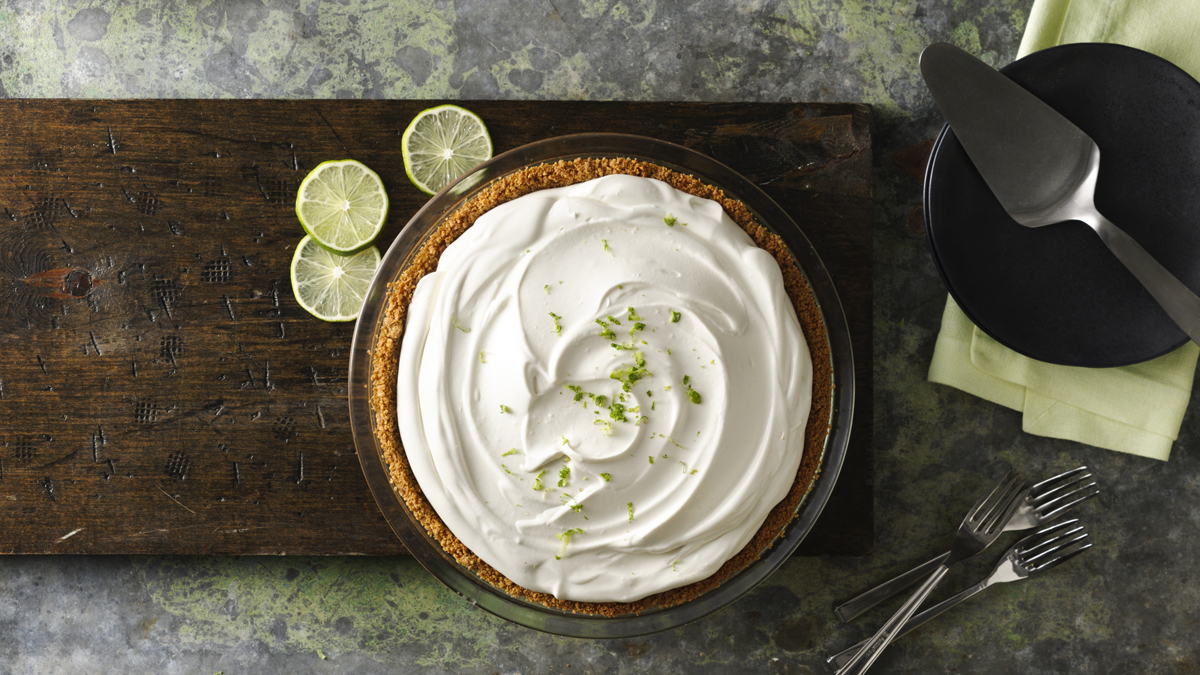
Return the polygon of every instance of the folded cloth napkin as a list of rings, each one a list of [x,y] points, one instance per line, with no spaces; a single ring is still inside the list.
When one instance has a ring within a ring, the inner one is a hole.
[[[1166,355],[1145,363],[1110,369],[1091,369],[1052,365],[1024,357],[994,341],[975,326],[949,297],[928,376],[930,381],[953,386],[980,397],[1023,412],[1023,428],[1027,433],[1065,439],[1166,461],[1189,403],[1200,347],[1191,342]],[[1084,42],[1111,42],[1139,48],[1163,57],[1200,79],[1200,15],[1195,0],[1035,0],[1017,56],[1060,44]]]

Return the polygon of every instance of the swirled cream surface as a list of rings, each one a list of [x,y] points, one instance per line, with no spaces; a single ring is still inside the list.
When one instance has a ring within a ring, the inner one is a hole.
[[[774,505],[786,495],[798,471],[810,402],[812,370],[809,352],[776,263],[727,216],[719,204],[681,192],[657,180],[618,175],[530,194],[489,211],[443,252],[437,271],[420,280],[410,307],[398,366],[398,423],[406,454],[424,494],[451,531],[481,559],[524,588],[576,602],[627,602],[709,577],[751,539]]]

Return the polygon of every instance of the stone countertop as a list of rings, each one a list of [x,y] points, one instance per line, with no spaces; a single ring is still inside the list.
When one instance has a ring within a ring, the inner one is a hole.
[[[959,521],[977,494],[1007,465],[1043,476],[1082,464],[1092,467],[1106,491],[1079,511],[1092,528],[1096,549],[1040,579],[995,588],[895,644],[875,667],[879,673],[1200,673],[1195,547],[1200,540],[1200,485],[1195,441],[1200,419],[1190,411],[1170,462],[1163,463],[1021,433],[1020,414],[924,380],[946,295],[927,253],[919,211],[921,167],[941,121],[917,73],[917,54],[931,40],[952,41],[998,66],[1013,60],[1033,0],[650,0],[561,0],[500,4],[481,0],[409,0],[402,2],[254,0],[129,0],[122,2],[11,0],[0,7],[0,95],[11,97],[602,99],[712,101],[863,101],[875,107],[874,315],[876,490],[876,553],[866,558],[795,558],[748,596],[715,615],[671,632],[630,640],[588,641],[547,636],[495,619],[451,593],[409,558],[12,557],[0,560],[0,675],[46,673],[524,673],[824,673],[823,656],[866,636],[887,614],[879,610],[848,626],[836,623],[832,604],[947,546]],[[987,571],[994,555],[953,571],[946,588],[967,586]]]

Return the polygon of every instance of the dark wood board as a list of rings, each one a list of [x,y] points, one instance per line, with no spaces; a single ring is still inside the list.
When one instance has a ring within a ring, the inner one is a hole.
[[[303,233],[293,213],[294,192],[307,171],[325,159],[357,158],[378,171],[393,204],[379,247],[384,250],[426,198],[404,176],[400,133],[427,101],[111,101],[1,100],[0,107],[0,368],[0,553],[393,554],[405,552],[378,511],[362,476],[349,429],[346,380],[352,325],[313,320],[295,301],[290,290],[289,260]],[[633,132],[691,146],[734,167],[759,184],[795,217],[831,270],[848,316],[855,352],[858,393],[848,460],[825,512],[801,550],[805,555],[867,554],[872,542],[871,231],[870,110],[854,104],[708,104],[479,101],[466,103],[488,122],[497,152],[554,135],[590,131]]]

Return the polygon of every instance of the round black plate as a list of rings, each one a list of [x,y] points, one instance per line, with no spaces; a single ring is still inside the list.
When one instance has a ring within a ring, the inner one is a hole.
[[[1087,226],[1075,220],[1032,230],[1013,222],[988,188],[952,131],[945,126],[934,145],[926,175],[924,209],[928,239],[935,264],[955,301],[984,332],[1015,351],[1041,361],[1074,366],[1107,367],[1138,363],[1166,353],[1186,342],[1187,337]],[[1135,48],[1105,44],[1071,44],[1036,52],[1001,69],[1003,73],[1056,109],[1090,136],[1102,151],[1095,199],[1098,209],[1194,291],[1200,288],[1200,83],[1170,62]]]

